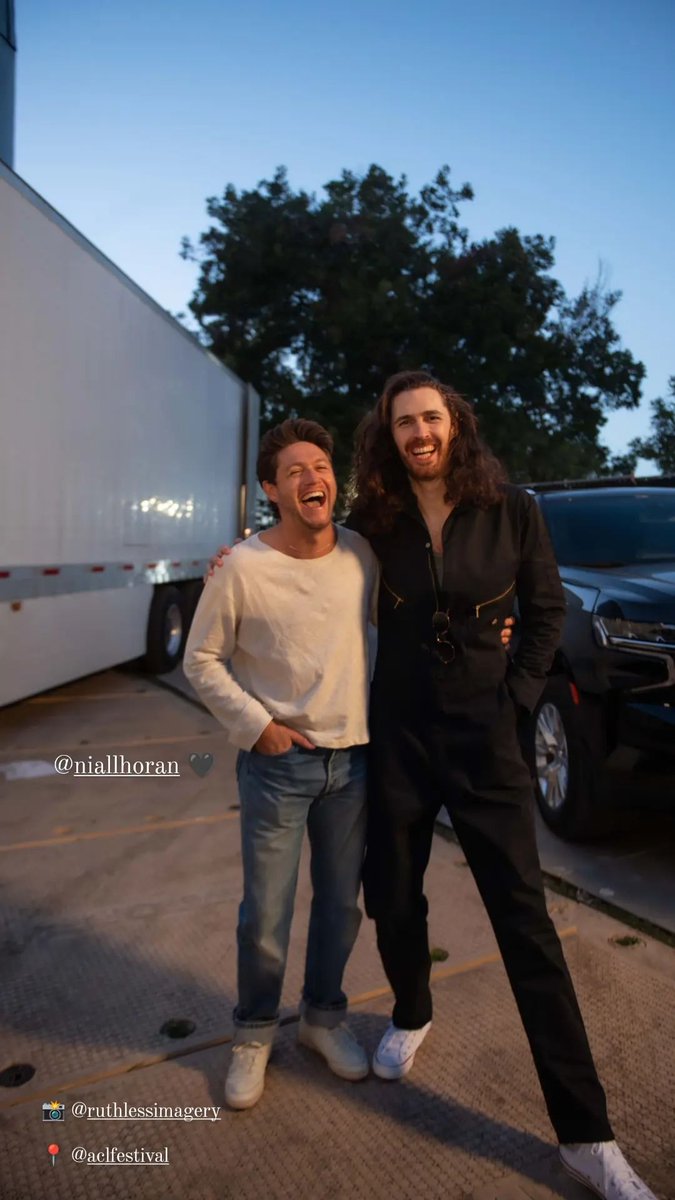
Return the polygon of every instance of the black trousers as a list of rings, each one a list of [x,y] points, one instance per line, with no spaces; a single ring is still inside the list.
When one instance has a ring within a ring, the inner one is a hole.
[[[430,965],[424,875],[430,854],[434,823],[441,804],[445,805],[492,924],[529,1043],[552,1124],[560,1142],[592,1142],[612,1139],[604,1092],[597,1075],[579,1007],[556,930],[547,912],[536,843],[531,780],[519,748],[514,705],[505,689],[467,710],[414,713],[411,705],[399,710],[375,688],[371,705],[370,816],[364,879],[365,910],[376,922],[378,946],[395,998],[393,1021],[399,1028],[416,1029],[431,1019]]]

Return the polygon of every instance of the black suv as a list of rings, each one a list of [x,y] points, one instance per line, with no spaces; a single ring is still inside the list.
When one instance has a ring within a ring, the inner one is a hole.
[[[529,485],[543,512],[556,555],[567,600],[567,615],[561,643],[545,691],[527,731],[525,750],[532,768],[539,808],[550,829],[569,839],[581,838],[602,829],[607,823],[608,803],[607,766],[643,765],[645,759],[656,757],[662,770],[672,771],[675,797],[675,477],[628,478]]]

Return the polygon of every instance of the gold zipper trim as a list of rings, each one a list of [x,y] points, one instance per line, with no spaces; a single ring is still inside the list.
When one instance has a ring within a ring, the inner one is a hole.
[[[384,585],[394,599],[395,603],[394,608],[396,609],[399,604],[403,604],[405,602],[403,598],[393,591],[393,590],[388,584],[386,580],[382,574],[381,580]]]
[[[482,608],[488,605],[496,602],[504,598],[512,591],[515,586],[515,579],[510,586],[503,592],[499,595],[495,597],[480,603],[474,606],[475,617],[478,618]]]
[[[481,609],[506,597],[515,588],[515,581],[513,581],[506,590],[499,595],[475,605],[474,610],[475,617],[479,618]],[[400,596],[391,588],[386,579],[382,575],[381,581],[395,602],[394,608],[396,609],[399,605],[405,603],[404,598]]]

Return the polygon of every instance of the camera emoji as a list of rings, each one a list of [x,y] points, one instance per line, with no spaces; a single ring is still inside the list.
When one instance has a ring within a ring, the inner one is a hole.
[[[65,1105],[60,1102],[52,1101],[54,1102],[45,1102],[42,1106],[42,1113],[43,1121],[49,1122],[64,1121],[65,1117]]]

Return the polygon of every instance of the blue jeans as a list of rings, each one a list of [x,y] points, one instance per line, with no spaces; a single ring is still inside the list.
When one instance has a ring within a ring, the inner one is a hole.
[[[306,827],[311,849],[311,877],[313,889],[301,1010],[309,1023],[332,1028],[341,1021],[348,1002],[341,988],[344,969],[359,930],[361,915],[358,902],[366,834],[366,746],[337,750],[306,750],[294,744],[288,752],[273,756],[241,751],[236,762],[241,810],[241,835],[244,887],[237,931],[238,953],[238,1004],[234,1011],[237,1042],[254,1039],[266,1043],[272,1040],[277,1026],[303,838]]]

